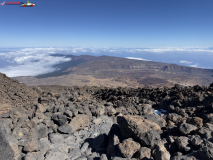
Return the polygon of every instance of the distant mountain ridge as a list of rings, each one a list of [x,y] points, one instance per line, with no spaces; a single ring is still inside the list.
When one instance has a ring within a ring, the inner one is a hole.
[[[137,60],[130,59],[117,57],[107,56],[101,56],[97,57],[88,55],[83,55],[79,56],[69,55],[56,54],[52,56],[64,56],[73,60],[56,65],[53,67],[61,69],[50,73],[44,74],[33,77],[12,77],[15,79],[25,83],[29,85],[65,85],[69,86],[78,85],[97,85],[97,86],[101,85],[111,87],[115,87],[119,86],[124,87],[141,87],[145,86],[154,87],[158,87],[165,86],[170,87],[175,84],[179,84],[185,86],[194,85],[198,84],[199,85],[209,86],[209,84],[213,82],[213,69],[206,69],[182,66],[175,64],[170,64],[151,61]]]

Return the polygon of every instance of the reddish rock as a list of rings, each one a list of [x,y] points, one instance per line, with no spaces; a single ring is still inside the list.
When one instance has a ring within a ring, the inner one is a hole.
[[[123,141],[123,142],[118,145],[118,147],[122,155],[127,158],[131,158],[135,152],[137,152],[140,148],[140,144],[134,141],[130,138]]]

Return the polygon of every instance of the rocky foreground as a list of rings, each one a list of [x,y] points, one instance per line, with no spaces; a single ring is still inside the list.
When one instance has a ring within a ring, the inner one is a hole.
[[[29,88],[25,85],[13,80],[12,80],[8,86],[4,80],[11,81],[3,74],[0,85],[1,89],[1,100],[0,108],[6,104],[15,106],[10,110],[0,115],[0,160],[87,160],[85,159],[116,160],[132,159],[143,160],[189,160],[198,159],[213,160],[213,83],[208,87],[195,86],[193,87],[180,87],[178,84],[171,88],[140,88],[136,89],[130,88],[81,87],[44,86]],[[21,105],[15,102],[32,102]],[[22,91],[16,90],[22,85]]]

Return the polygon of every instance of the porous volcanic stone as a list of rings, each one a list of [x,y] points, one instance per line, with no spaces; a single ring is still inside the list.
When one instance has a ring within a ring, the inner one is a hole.
[[[181,133],[187,135],[185,134],[189,134],[192,130],[193,131],[197,130],[197,127],[193,125],[185,123],[183,123],[179,126],[181,127],[179,128]]]
[[[118,147],[122,155],[127,158],[131,158],[135,152],[137,152],[140,148],[140,144],[134,141],[130,138],[129,139],[125,139],[123,142],[118,145]]]
[[[150,159],[151,157],[151,149],[146,147],[141,147],[137,153],[136,156],[137,159]]]

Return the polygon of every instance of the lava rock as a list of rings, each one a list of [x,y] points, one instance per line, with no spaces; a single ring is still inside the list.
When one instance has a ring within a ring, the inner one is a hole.
[[[136,156],[136,158],[141,160],[142,159],[150,159],[151,157],[151,149],[146,147],[141,147],[137,153]]]
[[[117,119],[118,123],[120,127],[121,132],[124,138],[132,138],[137,142],[139,142],[143,144],[147,144],[147,143],[151,145],[153,141],[152,140],[150,144],[150,139],[154,140],[158,137],[160,137],[156,134],[162,131],[159,125],[154,122],[147,120],[140,116],[133,116],[127,115],[122,117],[118,116]],[[147,135],[149,135],[150,136],[146,138]],[[151,132],[148,132],[149,131]],[[149,133],[146,133],[147,132]]]
[[[118,147],[122,155],[126,158],[131,158],[135,152],[137,152],[140,148],[140,144],[134,141],[130,138],[129,139],[125,139],[123,142],[118,145]]]
[[[58,126],[58,131],[62,133],[68,134],[72,133],[72,127],[70,125],[66,124],[63,125],[59,127]]]
[[[182,136],[178,137],[175,139],[175,141],[177,145],[179,150],[183,152],[187,152],[191,150],[191,147],[189,145],[189,138]]]
[[[164,146],[164,143],[160,142],[159,142],[156,147],[155,151],[154,152],[154,156],[153,156],[155,160],[170,160],[170,156],[172,156],[170,154]]]
[[[190,124],[194,125],[198,127],[202,127],[203,125],[203,119],[199,117],[191,117],[187,118],[187,121],[186,122]]]
[[[180,128],[179,128],[181,133],[185,135],[187,134],[191,134],[189,133],[198,129],[196,126],[186,123],[182,123],[180,126]]]
[[[56,113],[55,112],[52,116],[52,118],[56,124],[60,125],[58,126],[64,125],[67,121],[67,117],[60,112]]]
[[[72,130],[71,133],[73,133],[78,130],[82,129],[86,127],[90,124],[90,121],[88,116],[83,114],[80,114],[78,115],[72,119],[70,123],[69,124]]]

